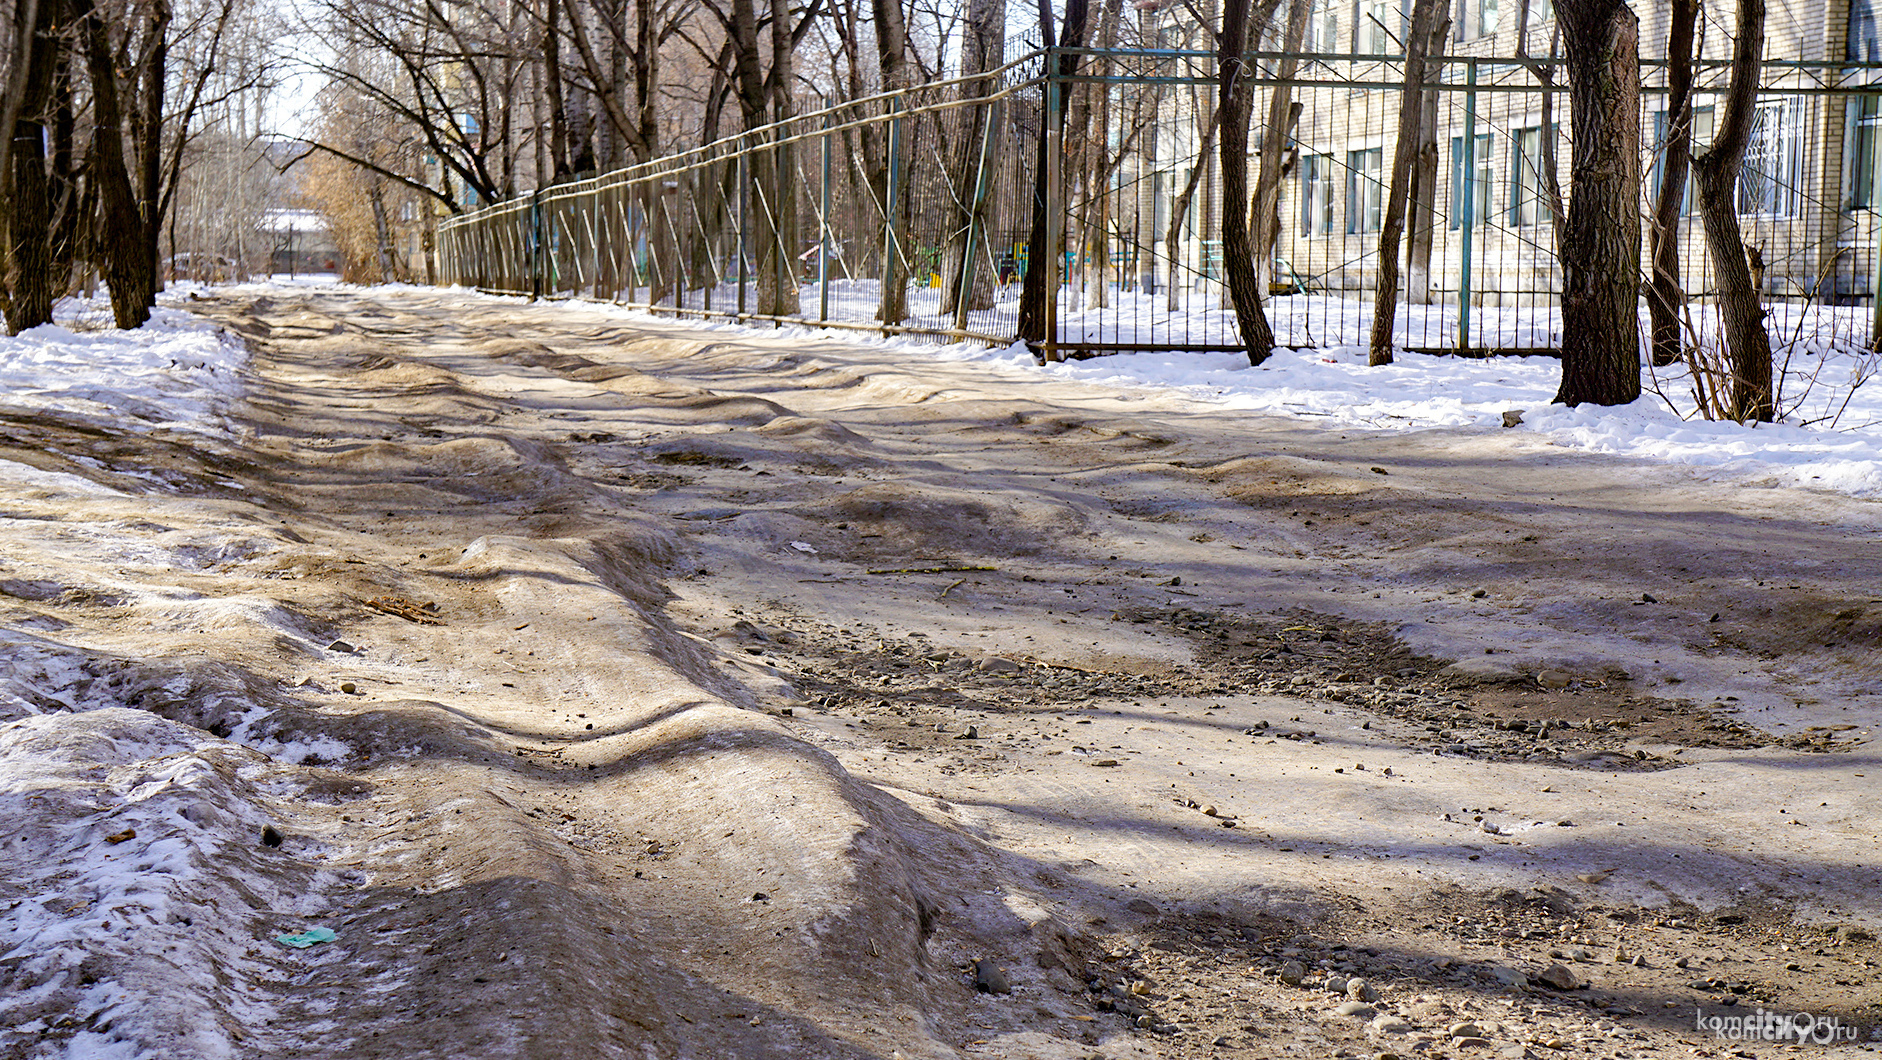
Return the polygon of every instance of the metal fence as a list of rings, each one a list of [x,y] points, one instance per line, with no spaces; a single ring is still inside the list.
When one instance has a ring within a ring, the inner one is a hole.
[[[514,295],[594,298],[670,315],[794,323],[1003,344],[1015,341],[1022,280],[1034,267],[1046,270],[1050,355],[1142,350],[1233,350],[1241,347],[1222,272],[1220,163],[1207,145],[1215,98],[1215,57],[1204,52],[1081,50],[1075,75],[1059,76],[1055,52],[1033,54],[996,72],[836,105],[695,149],[453,218],[439,227],[443,281]],[[1400,270],[1397,342],[1404,349],[1471,352],[1552,351],[1560,336],[1555,214],[1565,197],[1572,145],[1561,75],[1544,59],[1449,54],[1434,60],[1428,122],[1406,233],[1412,268]],[[1882,229],[1876,220],[1882,64],[1770,62],[1739,190],[1740,215],[1777,340],[1868,345],[1875,329]],[[1295,106],[1281,134],[1267,132],[1268,91],[1257,91],[1249,185],[1268,162],[1281,176],[1267,220],[1276,227],[1266,306],[1279,343],[1303,348],[1365,345],[1376,291],[1378,233],[1403,87],[1402,58],[1391,54],[1260,53],[1258,87],[1287,86]],[[1681,224],[1689,335],[1709,336],[1710,265],[1696,214]],[[1644,211],[1650,213],[1666,124],[1662,68],[1647,63],[1642,104]],[[1721,62],[1701,62],[1694,137],[1705,144],[1726,72]],[[1034,217],[1045,218],[1060,252],[1049,263],[1028,260]]]

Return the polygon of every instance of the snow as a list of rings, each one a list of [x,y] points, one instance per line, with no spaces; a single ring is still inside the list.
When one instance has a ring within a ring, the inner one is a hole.
[[[129,332],[108,328],[108,310],[99,302],[76,300],[62,304],[55,323],[32,329],[13,337],[0,337],[0,387],[10,408],[55,413],[88,420],[127,421],[143,429],[165,428],[209,435],[225,435],[228,429],[222,410],[242,392],[241,375],[247,352],[240,342],[214,325],[178,308],[159,306],[146,326]]]
[[[115,682],[74,649],[16,629],[0,634],[0,807],[12,837],[0,846],[0,960],[14,961],[11,993],[0,1001],[0,1025],[29,1029],[69,1016],[101,1027],[161,1028],[182,1056],[237,1056],[248,1052],[232,1029],[262,1025],[273,1013],[245,1009],[239,992],[201,989],[215,979],[254,983],[282,973],[254,954],[278,933],[317,926],[327,913],[316,873],[294,880],[263,864],[254,839],[270,820],[269,774],[286,763],[347,758],[349,745],[328,736],[271,736],[265,711],[253,703],[232,703],[238,722],[225,739],[134,707],[137,682]],[[1363,347],[1283,348],[1259,368],[1237,353],[1127,354],[1036,367],[1025,346],[943,345],[843,331],[844,341],[871,341],[888,352],[1030,372],[1097,385],[1163,390],[1214,407],[1287,417],[1344,431],[1498,431],[1508,411],[1521,411],[1520,427],[1561,447],[1680,466],[1722,481],[1800,485],[1863,497],[1882,496],[1882,387],[1870,386],[1878,356],[1844,342],[1802,337],[1783,353],[1783,423],[1748,426],[1696,417],[1686,370],[1642,370],[1646,396],[1629,407],[1551,406],[1561,366],[1549,357],[1463,358],[1401,353],[1391,366],[1369,367]],[[0,385],[10,412],[187,432],[210,439],[234,436],[228,410],[242,397],[246,355],[242,343],[178,306],[159,307],[146,327],[128,333],[102,328],[98,303],[68,304],[58,323],[0,340]],[[297,618],[260,595],[203,599],[153,581],[265,554],[266,542],[174,532],[161,549],[133,553],[110,541],[111,523],[87,531],[76,518],[57,531],[67,555],[113,564],[126,580],[102,586],[181,625],[267,627],[305,643]],[[72,506],[126,496],[82,477],[0,459],[0,488]],[[158,1055],[102,1028],[71,1037],[62,1056],[127,1058]],[[1147,303],[1139,315],[1163,334],[1220,330],[1219,309],[1158,316]],[[1066,328],[1093,341],[1121,340],[1119,308],[1067,315]],[[1279,298],[1276,319],[1320,321],[1362,314],[1360,306],[1291,306]],[[86,961],[121,971],[86,987],[75,1009],[65,987]],[[34,573],[0,585],[11,596],[67,588]],[[865,318],[874,300],[866,284],[851,284],[842,304]],[[28,519],[7,513],[0,524],[25,536]],[[1483,310],[1481,327],[1501,328],[1497,310]],[[809,542],[790,540],[799,553],[818,554]],[[1538,827],[1513,819],[1512,832]]]
[[[1240,352],[1123,353],[1038,367],[1048,375],[1109,386],[1166,389],[1203,404],[1299,419],[1342,430],[1400,431],[1502,427],[1504,412],[1520,411],[1521,427],[1565,448],[1684,466],[1714,480],[1810,487],[1862,497],[1882,496],[1882,355],[1861,347],[1871,319],[1862,307],[1770,307],[1779,423],[1746,425],[1702,418],[1688,367],[1642,368],[1642,398],[1626,407],[1552,405],[1560,381],[1561,361],[1549,355],[1474,358],[1405,352],[1402,346],[1449,346],[1458,335],[1455,306],[1400,306],[1395,336],[1401,345],[1391,365],[1371,368],[1363,338],[1370,326],[1372,303],[1320,295],[1271,298],[1267,308],[1280,346],[1265,364],[1253,369]],[[1219,342],[1232,333],[1231,316],[1211,297],[1187,296],[1173,313],[1164,298],[1123,293],[1102,309],[1062,310],[1059,329],[1067,342]],[[1544,347],[1560,344],[1560,312],[1535,307],[1485,308],[1472,310],[1471,337],[1478,345]],[[841,330],[829,334],[901,353],[1033,370],[1035,358],[1023,343],[990,349],[973,342],[943,344],[917,336],[877,337],[866,331]],[[878,284],[865,280],[840,280],[830,286],[829,320],[867,324],[876,312]],[[1012,284],[992,309],[969,314],[968,327],[989,334],[1012,333],[1019,288]],[[954,321],[936,313],[937,292],[916,286],[910,293],[910,325],[950,329]],[[662,323],[776,337],[780,330],[665,315]],[[819,312],[820,289],[808,283],[799,292],[803,313]],[[1717,324],[1696,309],[1690,333],[1716,336]],[[724,285],[712,294],[714,307],[736,305],[736,286]],[[622,309],[628,318],[651,319],[647,313]],[[465,298],[502,298],[462,290]],[[1289,349],[1289,342],[1327,344]],[[1719,352],[1703,347],[1701,363]],[[814,334],[807,326],[783,331]]]

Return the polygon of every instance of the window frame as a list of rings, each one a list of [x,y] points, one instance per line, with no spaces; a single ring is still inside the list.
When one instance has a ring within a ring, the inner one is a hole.
[[[1382,146],[1348,149],[1346,189],[1346,235],[1364,235],[1379,232],[1382,226],[1384,187],[1382,180],[1384,155]]]

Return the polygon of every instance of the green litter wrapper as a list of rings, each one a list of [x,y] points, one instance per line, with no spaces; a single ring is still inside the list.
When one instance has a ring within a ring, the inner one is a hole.
[[[276,937],[276,941],[285,945],[296,948],[307,948],[317,944],[333,941],[338,937],[333,930],[323,927],[317,927],[298,934],[285,934]]]

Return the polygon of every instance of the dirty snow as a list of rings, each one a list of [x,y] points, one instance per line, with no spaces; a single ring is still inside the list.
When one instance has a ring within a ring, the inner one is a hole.
[[[1117,617],[1148,602],[1229,613],[1293,607],[1429,629],[1422,647],[1483,646],[1498,667],[1560,661],[1594,689],[1598,664],[1623,662],[1666,696],[1738,690],[1747,717],[1780,731],[1838,707],[1852,741],[1868,739],[1877,703],[1847,690],[1872,678],[1867,660],[1817,676],[1751,670],[1758,646],[1682,649],[1711,611],[1761,594],[1683,578],[1675,607],[1646,611],[1639,590],[1662,562],[1648,547],[1592,600],[1563,590],[1581,574],[1540,563],[1482,510],[1421,517],[1403,560],[1360,581],[1371,538],[1354,528],[1330,558],[1306,550],[1333,530],[1256,534],[1252,503],[1165,513],[1159,487],[1199,495],[1194,466],[1288,486],[1330,519],[1375,502],[1336,466],[1350,457],[1255,456],[1222,440],[1166,480],[1132,471],[1154,433],[1066,441],[1097,453],[1060,494],[937,430],[903,452],[889,419],[951,416],[911,399],[858,415],[838,380],[879,385],[867,354],[843,363],[752,331],[754,349],[818,380],[793,396],[744,356],[701,351],[594,385],[535,370],[525,335],[502,336],[504,300],[415,289],[355,290],[365,307],[303,306],[312,337],[353,311],[411,324],[414,346],[355,329],[281,371],[295,385],[334,388],[335,435],[309,439],[275,423],[272,454],[314,511],[172,491],[127,492],[135,470],[71,448],[55,466],[0,459],[10,552],[0,559],[0,601],[34,614],[0,636],[0,930],[0,1053],[63,1058],[442,1055],[494,1024],[478,1055],[637,1039],[647,1055],[698,1056],[858,1056],[876,1033],[913,1055],[1078,1056],[1163,1055],[1160,1040],[1116,1031],[1090,1051],[1057,1034],[1087,1017],[1024,948],[1058,922],[966,850],[965,833],[1113,895],[1088,909],[1144,894],[1200,908],[1308,909],[1327,887],[1434,879],[1510,887],[1622,862],[1608,900],[1733,902],[1732,888],[1873,924],[1874,837],[1861,823],[1867,748],[1787,778],[1788,750],[1708,748],[1663,771],[1583,774],[1564,792],[1555,766],[1435,754],[1361,711],[1315,709],[1327,745],[1247,738],[1286,699],[1236,694],[1219,718],[1149,719],[1102,710],[1065,757],[1044,749],[979,793],[1013,719],[984,715],[971,766],[887,752],[834,710],[760,715],[750,690],[790,697],[787,641],[751,638],[736,605],[778,623],[824,614],[842,652],[904,620],[929,620],[941,646],[1049,653],[1073,642],[1181,660],[1183,644]],[[878,349],[952,363],[940,390],[983,371],[960,417],[971,435],[1011,379],[1125,388],[1091,400],[1100,417],[1256,411],[1339,432],[1421,433],[1435,464],[1466,449],[1534,472],[1576,449],[1684,468],[1724,481],[1882,495],[1882,397],[1869,355],[1826,344],[1790,368],[1815,384],[1784,424],[1743,427],[1682,416],[1677,374],[1629,409],[1550,408],[1559,364],[1540,357],[1481,361],[1412,355],[1378,370],[1354,347],[1280,352],[1259,370],[1228,354],[1130,355],[1035,368],[1028,353],[892,341]],[[19,421],[38,415],[234,439],[247,357],[240,343],[181,308],[135,333],[83,330],[80,318],[0,343],[0,392]],[[867,564],[843,503],[897,528],[934,501],[911,555],[966,546],[967,526],[944,513],[1012,499],[1048,551],[1022,582],[951,573],[932,586],[855,579]],[[993,937],[1055,1034],[998,1024],[1016,1010],[953,997],[950,960]],[[1267,830],[1141,829],[1177,785],[1202,789]],[[265,701],[187,670],[207,656],[318,706],[290,725]],[[358,604],[425,585],[445,602],[451,628],[402,623]],[[1764,617],[1838,635],[1846,585]],[[712,446],[722,400],[804,404]],[[616,509],[614,472],[632,466],[652,481],[681,467],[698,479]],[[948,897],[936,964],[910,928],[924,895]],[[1795,841],[1769,820],[1774,783],[1790,805],[1827,807]],[[955,1052],[936,1011],[984,1015],[985,1036]],[[406,360],[381,381],[362,381],[357,354],[372,347]],[[1481,829],[1450,814],[1518,784]],[[337,794],[335,763],[385,786],[381,795]],[[336,942],[291,952],[277,934],[334,927]],[[683,546],[707,564],[669,586],[662,572]],[[317,285],[235,288],[246,298],[318,296]],[[1388,479],[1392,490],[1429,495],[1409,457]],[[680,463],[653,465],[639,441],[665,432]],[[1109,561],[1184,574],[1165,590]],[[590,447],[542,455],[584,420]],[[1098,545],[1057,543],[1070,512]],[[633,1019],[675,1010],[686,1023],[650,1029]],[[640,315],[584,305],[582,324]],[[290,835],[280,851],[257,839],[278,822]],[[322,869],[339,852],[372,872]],[[1213,541],[1249,541],[1236,564]],[[604,338],[567,343],[604,358]],[[1125,762],[1098,770],[1094,747]]]
[[[1551,404],[1560,382],[1560,361],[1550,356],[1467,358],[1398,351],[1391,366],[1370,367],[1365,346],[1341,344],[1338,336],[1362,334],[1371,321],[1371,303],[1316,295],[1276,297],[1268,305],[1278,342],[1318,343],[1314,348],[1279,348],[1263,366],[1251,369],[1241,353],[1127,353],[1042,366],[1045,375],[1105,385],[1167,390],[1204,404],[1298,418],[1331,428],[1394,431],[1501,425],[1505,411],[1520,411],[1523,427],[1563,447],[1678,465],[1723,481],[1780,483],[1867,497],[1882,495],[1882,357],[1851,340],[1870,324],[1860,308],[1772,306],[1779,423],[1748,426],[1707,420],[1698,414],[1692,375],[1686,365],[1642,369],[1643,397],[1629,406],[1568,408]],[[1148,337],[1185,343],[1232,334],[1230,314],[1203,296],[1188,296],[1180,312],[1169,313],[1162,298],[1123,294],[1106,310],[1064,311],[1060,328],[1067,341],[1126,342]],[[1559,342],[1559,312],[1525,308],[1475,308],[1472,336],[1479,343],[1544,346]],[[840,331],[841,340],[940,359],[1032,368],[1034,359],[1023,343],[991,350],[974,343],[939,344],[917,338],[876,338],[863,331]],[[1396,335],[1401,343],[1425,346],[1454,342],[1456,309],[1448,306],[1400,306]],[[877,286],[869,280],[833,283],[830,319],[868,322],[877,308]],[[976,315],[970,326],[1010,329],[1018,293],[1014,285],[995,309]],[[687,317],[681,326],[776,336],[779,330]],[[923,313],[917,297],[910,323],[951,328],[952,321]],[[809,314],[819,305],[817,286],[800,289],[800,303]],[[718,291],[714,305],[732,305],[734,287]],[[1710,326],[1702,318],[1693,325],[1704,335]],[[647,314],[617,309],[632,319]]]

